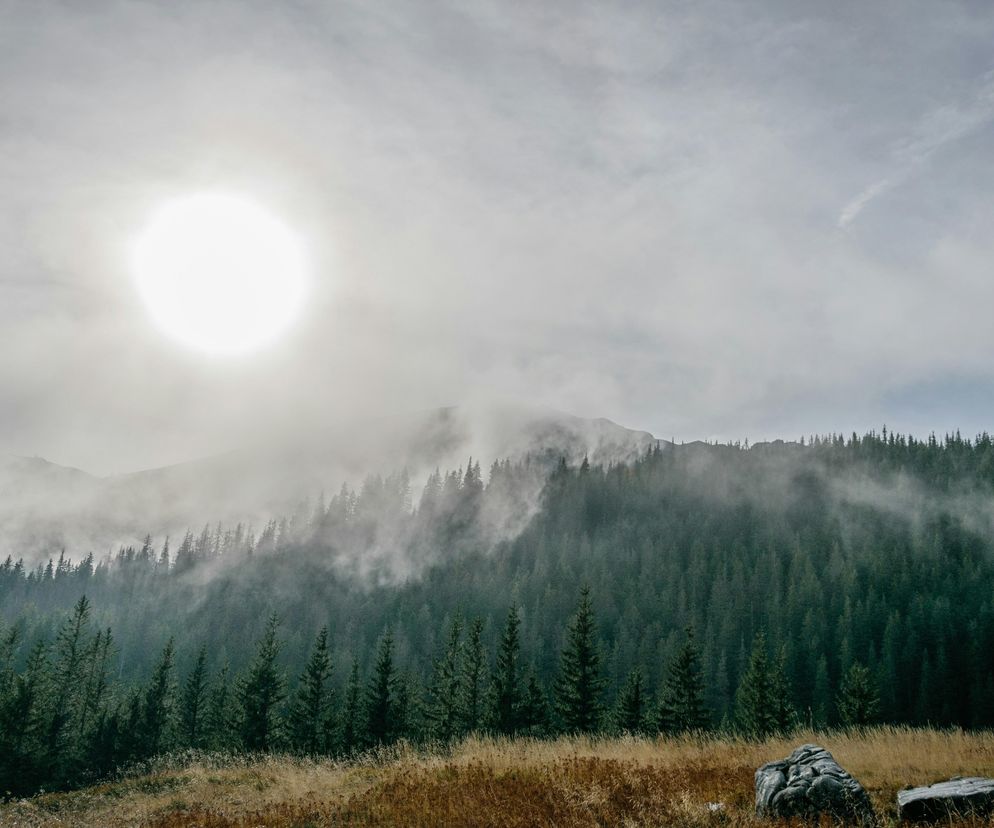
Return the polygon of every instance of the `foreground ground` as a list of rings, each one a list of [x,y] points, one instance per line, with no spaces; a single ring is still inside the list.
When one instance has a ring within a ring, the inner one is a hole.
[[[45,795],[0,806],[0,826],[129,826],[170,827],[374,825],[423,826],[727,826],[766,824],[753,816],[753,773],[760,763],[785,756],[793,747],[810,740],[824,745],[869,791],[885,824],[893,823],[895,792],[906,785],[924,784],[958,775],[994,775],[994,734],[882,729],[862,735],[800,734],[790,739],[757,743],[732,740],[562,740],[554,742],[468,740],[443,757],[406,752],[350,764],[267,758],[249,762],[203,757],[184,763],[165,763],[153,772],[70,793]],[[955,823],[961,825],[994,825],[993,821]]]

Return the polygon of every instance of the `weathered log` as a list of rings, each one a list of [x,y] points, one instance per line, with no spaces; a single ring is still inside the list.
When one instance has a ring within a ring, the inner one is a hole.
[[[897,795],[898,816],[903,821],[913,822],[934,821],[960,816],[987,816],[994,813],[994,779],[977,777],[951,779],[928,786],[917,787],[899,791]]]

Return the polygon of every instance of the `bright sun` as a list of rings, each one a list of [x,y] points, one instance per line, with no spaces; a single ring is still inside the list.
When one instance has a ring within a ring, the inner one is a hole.
[[[135,242],[133,262],[140,294],[157,324],[166,332],[190,347],[217,354],[238,354],[252,351],[272,341],[291,324],[301,307],[305,284],[305,265],[300,243],[293,233],[274,216],[250,200],[229,195],[204,193],[171,200],[160,207]]]

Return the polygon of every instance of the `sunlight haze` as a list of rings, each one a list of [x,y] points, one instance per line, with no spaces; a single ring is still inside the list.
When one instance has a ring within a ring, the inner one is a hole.
[[[756,439],[887,426],[911,431],[980,430],[993,403],[990,242],[994,11],[980,2],[846,5],[809,2],[563,3],[513,7],[477,0],[466,3],[128,3],[6,4],[0,36],[2,243],[9,252],[0,268],[0,324],[9,343],[0,353],[0,451],[45,457],[98,472],[126,471],[203,456],[236,433],[268,429],[265,399],[319,420],[357,411],[524,399],[584,416],[601,416],[669,438]],[[126,251],[154,211],[172,198],[200,192],[243,193],[306,241],[310,283],[303,313],[250,359],[212,361],[165,338],[136,294]]]

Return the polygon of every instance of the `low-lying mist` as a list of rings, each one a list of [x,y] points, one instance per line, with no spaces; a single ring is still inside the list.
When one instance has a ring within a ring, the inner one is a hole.
[[[155,478],[162,510],[134,535],[142,540],[121,543],[104,536],[104,554],[79,546],[67,554],[78,561],[88,554],[95,565],[111,568],[143,561],[191,585],[202,585],[252,559],[274,556],[313,566],[339,580],[367,588],[399,585],[417,579],[430,567],[480,554],[517,539],[543,508],[557,474],[570,469],[601,475],[613,467],[639,474],[645,457],[670,457],[666,492],[656,492],[658,509],[671,509],[674,499],[699,503],[705,514],[742,508],[788,524],[797,531],[828,526],[846,543],[853,522],[882,520],[916,534],[939,522],[951,522],[972,535],[988,537],[994,532],[994,476],[985,460],[971,468],[964,462],[932,468],[916,460],[937,444],[869,435],[849,450],[840,438],[817,439],[809,443],[709,444],[674,445],[600,421],[556,417],[510,421],[504,411],[499,439],[492,419],[488,430],[471,431],[467,412],[443,408],[379,446],[405,465],[387,473],[368,474],[357,488],[346,482],[331,496],[313,486],[318,468],[329,474],[331,452],[303,454],[302,443],[250,456],[275,474],[259,474],[226,492],[215,515],[201,502],[200,523],[176,528],[186,510],[164,493],[181,490],[197,473],[244,474],[246,456],[230,456],[131,477]],[[488,466],[472,458],[455,468],[427,467],[429,461],[484,442],[506,448],[518,459],[498,459]],[[375,455],[370,446],[358,441],[334,456],[339,476]],[[43,578],[58,556],[68,566],[66,552],[49,547],[47,556],[10,556]],[[975,462],[990,441],[982,435],[974,445],[957,437],[947,441],[946,455],[962,444]],[[287,486],[287,494],[263,508],[256,497],[262,484],[271,492],[276,483]],[[42,464],[49,477],[86,477],[80,471],[51,468],[36,459],[22,464]],[[313,485],[307,497],[290,498],[304,483]],[[239,510],[232,501],[247,496],[251,506]],[[341,436],[324,444],[342,446]],[[186,497],[205,489],[189,487]],[[173,531],[161,531],[167,520]]]
[[[657,442],[650,433],[630,430],[605,420],[588,420],[549,410],[493,405],[452,408],[389,416],[355,418],[334,422],[290,422],[234,451],[188,463],[106,478],[55,465],[40,458],[0,457],[0,557],[8,554],[34,565],[67,550],[77,559],[91,551],[98,559],[123,547],[140,545],[145,535],[173,538],[174,546],[190,527],[196,534],[205,523],[262,528],[271,520],[295,514],[304,498],[314,499],[375,475],[390,477],[403,469],[418,501],[423,486],[436,469],[457,469],[471,457],[481,459],[485,467],[494,460],[518,460],[530,455],[551,455],[577,465],[585,457],[597,464],[631,462]]]

